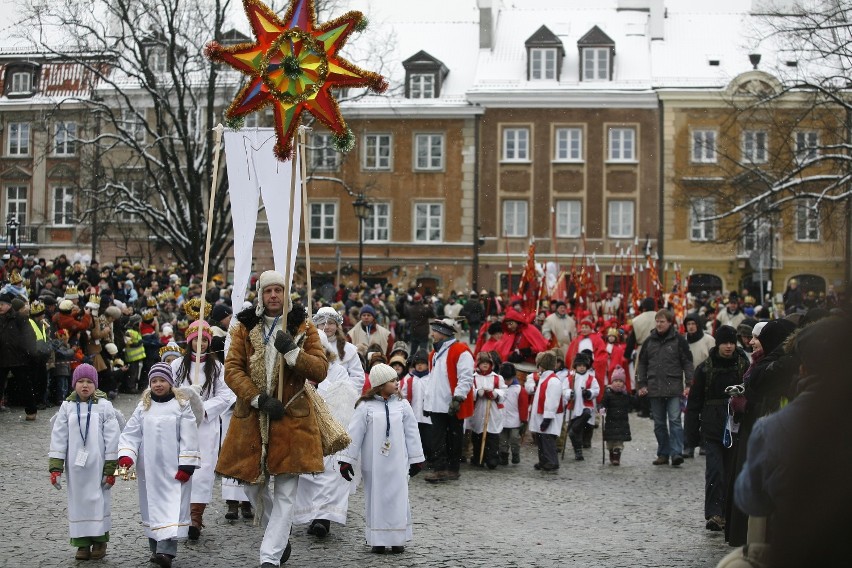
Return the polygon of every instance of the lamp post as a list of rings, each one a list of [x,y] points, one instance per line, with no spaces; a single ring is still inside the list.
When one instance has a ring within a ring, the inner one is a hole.
[[[369,215],[371,207],[369,203],[367,202],[363,193],[359,193],[353,203],[355,214],[359,221],[358,227],[359,250],[359,266],[358,270],[359,276],[359,285],[363,279],[363,222]]]
[[[6,222],[7,234],[7,248],[11,249],[18,246],[18,228],[20,224],[15,214],[9,214]]]

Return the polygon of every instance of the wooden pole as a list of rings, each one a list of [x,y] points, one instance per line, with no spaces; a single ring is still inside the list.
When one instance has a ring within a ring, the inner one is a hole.
[[[487,429],[490,413],[492,399],[488,399],[486,406],[483,428],[482,437],[479,460],[479,464],[482,465],[484,464],[484,456],[486,444],[487,433]]]
[[[214,129],[214,152],[212,178],[208,209],[202,285],[202,291],[198,319],[199,330],[196,345],[196,361],[193,384],[199,384],[201,364],[201,323],[204,319],[206,304],[206,299],[212,232],[214,201],[218,180],[219,160],[224,127],[220,122]],[[188,345],[188,349],[192,347]]]
[[[309,244],[310,238],[310,217],[308,213],[307,194],[307,169],[305,156],[306,140],[306,132],[308,128],[304,126],[299,126],[299,151],[301,170],[302,202],[302,208],[304,232],[305,237],[304,241],[306,265],[307,304],[307,312],[308,318],[312,318],[312,306],[313,300],[312,289],[311,266],[310,248]]]
[[[288,312],[287,307],[291,301],[290,297],[291,291],[291,283],[292,273],[291,269],[292,251],[292,242],[293,236],[292,227],[294,219],[296,188],[297,160],[298,154],[294,150],[291,160],[291,179],[289,191],[289,202],[287,244],[286,250],[285,281],[285,286],[284,291],[285,299],[282,328],[286,329],[286,324]],[[285,363],[282,354],[279,354],[278,399],[284,402],[283,397],[284,369]]]

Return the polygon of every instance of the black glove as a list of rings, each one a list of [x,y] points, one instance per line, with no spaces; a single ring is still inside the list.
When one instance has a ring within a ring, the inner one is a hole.
[[[544,431],[549,429],[550,426],[552,422],[552,418],[546,418],[544,419],[543,419],[540,425],[540,430]]]
[[[270,420],[281,420],[285,415],[285,409],[283,403],[276,398],[270,396],[265,394],[260,394],[258,401],[258,409],[267,413]]]
[[[289,333],[282,330],[279,330],[275,337],[274,344],[276,350],[283,354],[285,354],[296,348],[297,346],[293,338]]]
[[[512,363],[516,363],[523,362],[524,360],[524,356],[517,350],[510,354],[508,358],[508,362]]]
[[[592,396],[592,392],[588,389],[583,389],[582,392],[582,398],[585,400],[591,400]]]
[[[448,411],[449,414],[453,415],[457,414],[460,408],[461,403],[464,402],[465,398],[458,396],[454,396],[450,404]]]
[[[421,470],[422,466],[418,463],[414,463],[416,464],[411,464],[409,467],[409,471],[408,473],[409,477],[413,477],[418,474]]]
[[[339,470],[342,477],[347,481],[352,481],[354,473],[353,467],[350,463],[339,461]]]

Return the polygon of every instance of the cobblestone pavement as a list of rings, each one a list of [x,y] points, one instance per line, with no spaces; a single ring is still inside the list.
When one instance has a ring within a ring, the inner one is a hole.
[[[410,500],[414,524],[414,538],[402,555],[373,556],[363,541],[364,503],[361,488],[351,499],[348,525],[332,525],[331,534],[321,542],[305,534],[305,526],[293,527],[293,554],[287,566],[321,567],[392,566],[421,567],[651,567],[712,567],[729,551],[720,534],[705,530],[703,516],[703,458],[690,459],[680,468],[650,465],[656,448],[650,420],[631,417],[634,441],[627,444],[620,467],[602,466],[599,435],[585,462],[575,462],[569,455],[557,474],[543,474],[533,470],[535,448],[524,446],[521,464],[490,471],[462,465],[461,481],[432,486],[418,476],[411,480]],[[118,480],[113,490],[113,525],[107,556],[103,561],[76,562],[68,542],[65,487],[59,492],[50,487],[47,469],[51,409],[40,412],[36,422],[25,422],[22,408],[0,414],[0,536],[0,566],[31,567],[90,565],[121,567],[147,566],[148,548],[140,526],[135,482]],[[217,486],[215,499],[205,514],[206,526],[198,543],[180,545],[175,567],[208,567],[257,566],[261,530],[242,520],[232,524],[224,520],[224,505]],[[116,404],[129,417],[137,399],[131,395],[121,395]]]

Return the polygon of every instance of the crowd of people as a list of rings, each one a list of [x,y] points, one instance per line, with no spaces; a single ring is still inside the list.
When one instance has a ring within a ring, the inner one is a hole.
[[[351,480],[363,477],[367,493],[366,540],[374,553],[402,552],[413,533],[406,479],[425,469],[424,480],[434,485],[460,480],[462,463],[489,469],[520,466],[522,445],[529,434],[539,453],[531,467],[548,475],[558,472],[570,441],[572,459],[580,462],[598,435],[614,468],[622,463],[624,444],[631,440],[630,419],[652,418],[657,444],[653,465],[678,468],[697,453],[705,456],[705,528],[723,532],[731,547],[762,540],[787,551],[776,539],[792,530],[789,496],[767,470],[783,440],[772,437],[823,398],[835,367],[817,355],[827,353],[821,332],[848,337],[837,296],[803,294],[792,280],[778,305],[757,305],[747,293],[691,294],[686,305],[668,305],[663,298],[645,298],[635,311],[611,293],[581,300],[541,302],[531,309],[522,297],[485,291],[441,294],[389,286],[340,287],[332,299],[296,288],[289,295],[282,275],[270,270],[253,279],[245,305],[232,307],[227,282],[217,274],[204,291],[199,278],[177,265],[164,267],[72,261],[62,256],[51,262],[30,258],[9,259],[3,267],[0,294],[0,409],[22,405],[28,422],[49,406],[59,406],[50,449],[51,482],[59,488],[63,473],[68,480],[70,533],[79,560],[105,556],[111,522],[109,492],[117,472],[136,467],[140,480],[140,508],[155,565],[170,566],[180,538],[199,539],[216,474],[220,474],[228,519],[257,517],[264,528],[259,560],[265,568],[285,563],[292,551],[288,536],[294,523],[308,523],[308,533],[320,539],[346,520]],[[321,418],[328,413],[347,429],[352,443],[328,449]],[[143,393],[133,415],[126,420],[109,401]],[[775,518],[757,535],[748,515]],[[166,453],[152,451],[152,441],[168,438],[174,447]],[[771,556],[778,565],[789,565],[783,556]],[[209,312],[199,315],[202,295]]]

